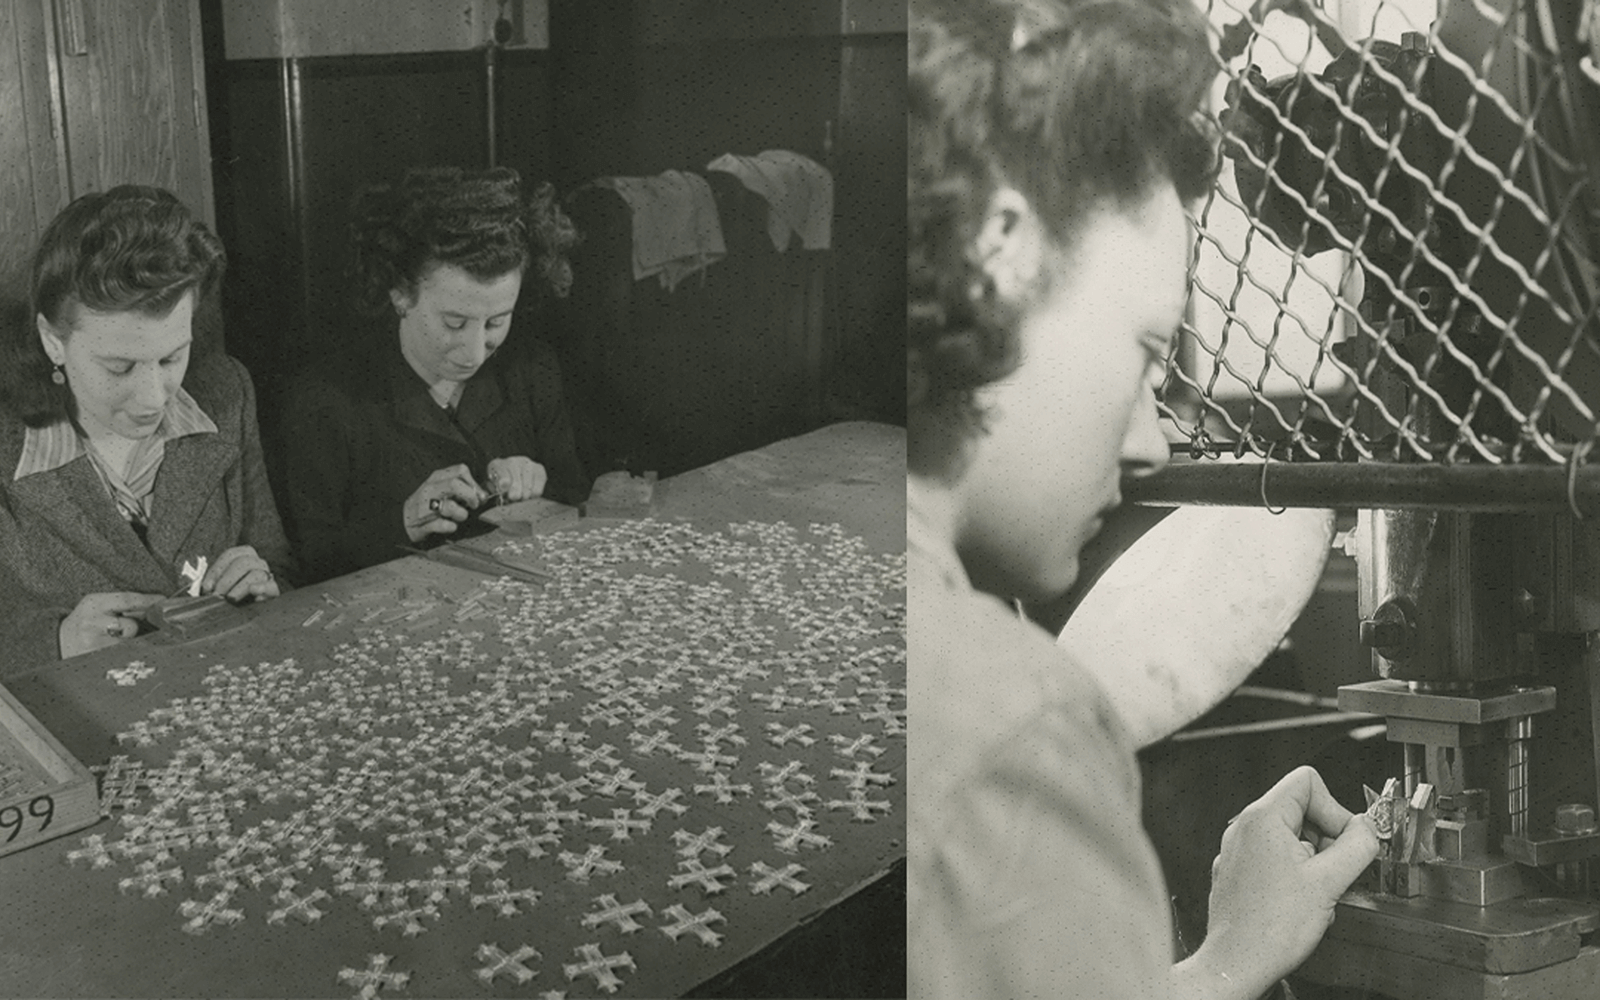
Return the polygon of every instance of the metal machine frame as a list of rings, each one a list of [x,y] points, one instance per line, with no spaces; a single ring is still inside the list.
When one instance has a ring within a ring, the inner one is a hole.
[[[1556,169],[1600,163],[1591,138],[1555,143],[1544,97],[1505,113],[1550,169],[1528,166],[1519,150],[1504,170],[1470,148],[1474,110],[1489,91],[1477,76],[1493,58],[1471,65],[1439,44],[1439,29],[1388,41],[1341,42],[1329,19],[1301,11],[1340,53],[1325,70],[1268,81],[1254,68],[1234,74],[1223,122],[1241,206],[1255,229],[1298,256],[1344,249],[1364,288],[1353,336],[1341,344],[1324,337],[1319,357],[1343,371],[1354,388],[1332,405],[1307,393],[1294,413],[1259,395],[1242,424],[1211,396],[1206,381],[1170,365],[1164,408],[1190,439],[1190,457],[1157,476],[1124,484],[1128,500],[1360,508],[1349,545],[1358,563],[1361,636],[1379,679],[1340,688],[1339,708],[1383,716],[1404,765],[1387,792],[1393,822],[1381,861],[1339,904],[1333,928],[1300,973],[1305,980],[1407,998],[1535,997],[1556,1000],[1600,997],[1600,686],[1600,470],[1585,461],[1600,432],[1600,382],[1571,365],[1580,348],[1600,355],[1593,259],[1570,230],[1600,199],[1555,191]],[[1530,58],[1532,35],[1551,46],[1545,79],[1564,96],[1590,83],[1555,25],[1584,27],[1591,19],[1567,0],[1484,0],[1477,13],[1501,26],[1496,44]],[[1444,192],[1464,154],[1485,177],[1531,178],[1525,222],[1548,226],[1548,243],[1531,269],[1495,243],[1504,198],[1466,212]],[[1256,466],[1207,462],[1231,429],[1233,451],[1261,455]],[[1493,256],[1511,288],[1480,293],[1481,266]],[[1542,338],[1571,345],[1552,366],[1534,345]],[[1466,108],[1453,130],[1434,107]],[[1592,106],[1574,98],[1568,128]],[[1243,35],[1225,31],[1223,53]],[[1218,348],[1212,380],[1226,365]]]

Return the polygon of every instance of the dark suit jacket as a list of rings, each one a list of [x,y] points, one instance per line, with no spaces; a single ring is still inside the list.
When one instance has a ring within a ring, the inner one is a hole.
[[[251,544],[287,586],[295,570],[267,480],[256,422],[254,388],[242,364],[221,354],[194,360],[183,386],[217,425],[218,433],[188,436],[168,442],[155,485],[146,547],[118,511],[85,455],[55,470],[16,481],[14,477],[26,430],[18,417],[0,408],[0,674],[22,671],[59,658],[58,625],[86,594],[119,591],[171,594],[182,586],[180,566],[201,556],[214,560],[224,549]]]
[[[281,492],[290,534],[307,580],[321,580],[399,557],[401,545],[412,545],[405,532],[402,509],[406,498],[436,470],[463,463],[481,485],[487,486],[487,463],[494,458],[525,456],[547,468],[545,497],[573,505],[586,499],[590,483],[578,460],[554,352],[532,338],[505,345],[464,386],[454,422],[430,397],[427,384],[410,368],[392,338],[376,341],[377,346],[340,352],[325,366],[302,374],[291,385],[283,406],[284,478]]]

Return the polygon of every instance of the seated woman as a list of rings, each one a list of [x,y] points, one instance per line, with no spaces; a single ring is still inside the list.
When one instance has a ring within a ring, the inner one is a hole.
[[[423,545],[449,535],[492,496],[510,502],[541,496],[569,504],[583,500],[590,484],[579,462],[554,352],[528,335],[508,343],[513,313],[530,266],[540,287],[564,295],[572,278],[564,253],[578,238],[546,184],[524,201],[517,172],[505,168],[471,175],[455,168],[409,172],[399,185],[364,190],[355,200],[352,236],[359,308],[382,319],[377,341],[351,335],[329,362],[305,373],[292,385],[284,406],[285,477],[282,494],[292,536],[309,578],[320,580],[398,557],[404,545]]]
[[[139,633],[138,612],[191,582],[184,569],[206,563],[198,590],[239,601],[276,596],[291,557],[265,475],[250,377],[239,363],[212,349],[194,312],[218,289],[225,265],[223,247],[170,192],[151,187],[121,186],[74,200],[46,229],[32,263],[29,316],[0,330],[0,611],[0,673],[21,670],[109,645]]]

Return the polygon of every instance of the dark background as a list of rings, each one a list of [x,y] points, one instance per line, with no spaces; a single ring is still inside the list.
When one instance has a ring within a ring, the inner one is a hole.
[[[233,262],[224,302],[228,348],[251,370],[261,391],[263,427],[271,446],[277,393],[286,379],[351,330],[344,277],[346,208],[360,185],[393,180],[414,165],[513,166],[528,184],[551,179],[588,238],[575,257],[576,286],[567,300],[539,302],[525,292],[514,329],[552,341],[562,360],[584,459],[592,474],[623,467],[668,475],[839,419],[905,420],[900,307],[903,291],[904,33],[842,34],[840,0],[802,0],[734,5],[658,0],[611,3],[551,0],[548,49],[505,48],[488,51],[230,60],[221,51],[221,0],[203,0],[217,223]],[[724,152],[751,154],[774,148],[795,150],[829,167],[835,178],[834,244],[831,250],[774,252],[764,235],[766,204],[723,175],[710,173],[730,254],[671,293],[628,273],[630,217],[615,196],[581,188],[597,176],[646,176],[670,169],[697,171]]]

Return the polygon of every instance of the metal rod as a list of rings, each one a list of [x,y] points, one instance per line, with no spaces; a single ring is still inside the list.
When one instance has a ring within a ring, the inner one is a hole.
[[[1156,475],[1124,479],[1121,490],[1129,502],[1157,505],[1263,506],[1263,492],[1272,507],[1351,508],[1355,507],[1426,508],[1490,512],[1568,511],[1570,474],[1572,499],[1584,514],[1600,514],[1600,463],[1580,466],[1573,476],[1565,465],[1424,464],[1380,462],[1272,462],[1264,472],[1262,462],[1225,462],[1201,459],[1175,461]]]
[[[1169,742],[1185,742],[1242,735],[1282,731],[1319,726],[1360,722],[1368,722],[1381,717],[1359,712],[1331,712],[1312,715],[1183,731],[1174,734],[1169,738]]]
[[[1406,743],[1404,747],[1404,784],[1405,792],[1408,798],[1413,795],[1422,779],[1423,769],[1424,747],[1420,744]]]
[[[1338,702],[1336,698],[1320,696],[1304,692],[1251,685],[1243,685],[1236,689],[1233,696],[1277,701],[1309,707],[1332,709],[1338,709]]]
[[[310,262],[311,218],[307,185],[308,174],[304,128],[305,111],[302,65],[300,59],[290,56],[284,62],[285,124],[289,172],[288,191],[292,216],[296,224],[296,239],[299,262],[302,315],[301,320],[301,337],[307,336],[314,314]]]
[[[1510,831],[1513,836],[1526,837],[1529,787],[1529,743],[1533,734],[1533,716],[1521,716],[1508,720],[1507,728],[1507,805]]]
[[[301,199],[299,165],[296,158],[299,140],[297,133],[300,117],[298,83],[295,64],[293,58],[286,58],[279,64],[284,136],[286,195],[290,217],[299,222],[299,204]]]
[[[498,47],[492,41],[485,48],[486,123],[487,149],[487,167],[493,170],[497,165],[497,100],[496,85]]]

